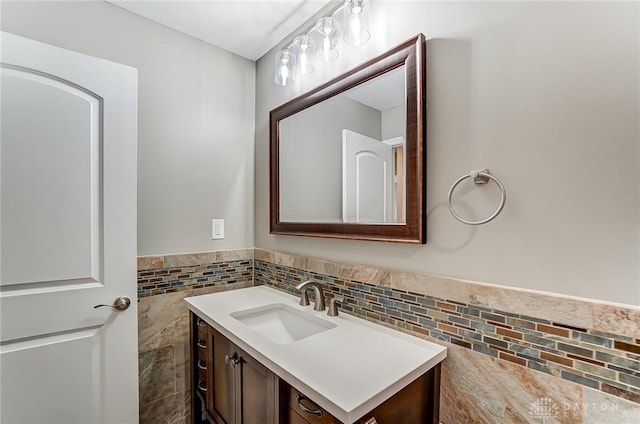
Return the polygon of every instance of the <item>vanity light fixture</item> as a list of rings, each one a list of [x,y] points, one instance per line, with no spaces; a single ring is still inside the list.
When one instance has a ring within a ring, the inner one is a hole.
[[[369,25],[369,17],[370,7],[369,0],[346,0],[343,4],[328,15],[319,19],[307,32],[297,36],[275,55],[274,79],[275,83],[281,86],[291,85],[296,80],[296,74],[304,75],[314,72],[314,59],[326,62],[337,59],[339,55],[340,33],[344,33],[344,41],[350,45],[359,46],[367,42],[370,38]],[[340,15],[343,19],[337,19]]]
[[[309,74],[314,72],[313,60],[315,48],[313,39],[307,35],[300,35],[295,38],[293,44],[293,51],[297,59],[298,69],[301,74]]]
[[[286,48],[276,54],[275,67],[275,75],[274,80],[276,84],[283,86],[289,85],[295,81],[296,69],[296,57]]]
[[[344,21],[346,29],[344,36],[345,42],[357,46],[361,45],[367,42],[370,36],[369,29],[369,0],[346,0],[344,8],[343,6]]]
[[[320,35],[320,39],[319,48],[316,53],[317,58],[325,62],[335,60],[339,55],[338,46],[340,30],[338,22],[332,17],[323,17],[317,21],[315,28]]]

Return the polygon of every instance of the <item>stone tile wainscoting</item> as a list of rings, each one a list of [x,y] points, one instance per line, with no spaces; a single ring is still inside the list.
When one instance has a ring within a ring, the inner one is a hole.
[[[295,285],[308,279],[320,281],[326,286],[328,295],[342,294],[348,302],[341,308],[349,313],[448,346],[448,356],[442,367],[441,420],[442,424],[497,423],[622,424],[640,422],[640,308],[433,276],[335,262],[259,249],[239,250],[138,258],[140,381],[140,423],[189,423],[188,311],[182,304],[183,297],[263,284],[296,294]]]
[[[448,346],[448,357],[443,364],[441,410],[441,423],[446,424],[473,423],[588,423],[611,424],[640,422],[640,308],[609,304],[571,297],[520,290],[435,276],[393,271],[255,249],[255,283],[268,285],[296,294],[295,285],[310,278],[325,284],[329,296],[340,294],[346,298],[345,311],[367,319]]]
[[[138,305],[140,424],[190,424],[189,323],[188,311],[181,300],[185,297],[245,287],[253,285],[253,249],[147,257],[138,258]]]

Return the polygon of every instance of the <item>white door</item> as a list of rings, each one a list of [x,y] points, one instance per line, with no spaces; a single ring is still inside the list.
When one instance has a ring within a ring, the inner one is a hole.
[[[342,134],[343,138],[343,221],[361,223],[381,223],[393,221],[392,217],[393,211],[392,205],[393,161],[392,147],[377,140],[349,130],[344,129]]]
[[[137,73],[135,69],[1,32],[0,213],[0,423],[136,423],[138,418],[136,263],[136,203]],[[119,311],[106,307],[93,309],[96,304],[110,304],[121,295],[133,300],[128,310]]]

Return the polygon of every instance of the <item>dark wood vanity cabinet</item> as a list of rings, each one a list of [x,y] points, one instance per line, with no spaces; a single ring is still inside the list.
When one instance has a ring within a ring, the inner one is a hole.
[[[288,384],[201,319],[191,312],[191,358],[192,394],[191,398],[192,424],[304,424],[342,424],[339,420],[320,407],[311,399]],[[439,424],[439,402],[440,368],[439,364],[356,422],[359,424]]]
[[[281,422],[278,416],[277,386],[278,382],[277,376],[218,332],[192,313],[191,322],[192,395],[191,399],[192,415],[192,424],[199,424],[208,422],[218,424],[275,424]]]

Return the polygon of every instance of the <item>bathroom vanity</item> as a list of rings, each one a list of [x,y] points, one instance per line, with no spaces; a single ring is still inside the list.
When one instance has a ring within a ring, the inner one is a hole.
[[[184,299],[191,315],[192,423],[269,423],[313,424],[320,423],[372,424],[376,423],[438,423],[440,363],[447,356],[445,347],[342,313],[334,317],[327,316],[326,311],[314,311],[312,306],[298,306],[299,298],[265,286],[260,286]]]

